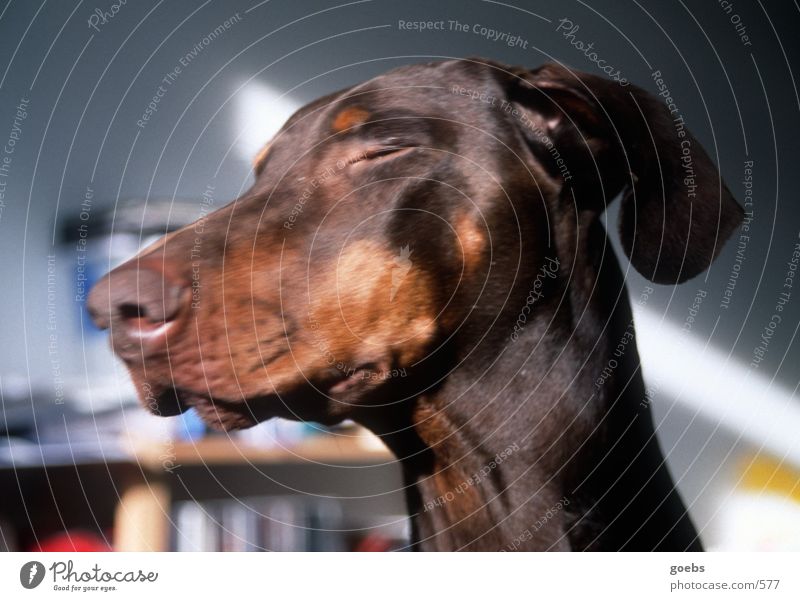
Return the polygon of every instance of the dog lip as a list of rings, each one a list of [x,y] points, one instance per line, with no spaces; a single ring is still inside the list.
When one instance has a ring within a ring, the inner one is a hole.
[[[210,394],[200,393],[186,389],[178,389],[177,396],[186,407],[194,409],[203,422],[215,429],[227,431],[250,427],[261,421],[253,415],[247,402],[241,404],[217,398]]]
[[[125,333],[128,337],[135,340],[137,339],[148,340],[164,336],[171,329],[175,328],[175,322],[170,320],[154,322],[146,319],[141,319],[137,321],[135,328],[131,328]]]
[[[282,392],[275,391],[261,393],[251,397],[238,399],[222,398],[207,392],[199,392],[186,388],[177,388],[175,395],[184,409],[193,408],[204,422],[212,428],[227,431],[251,427],[261,422],[276,418],[282,418],[294,420],[313,421],[329,425],[339,423],[344,417],[326,415],[324,405],[331,398],[323,390],[314,385]]]
[[[200,393],[184,388],[176,388],[176,395],[182,405],[186,406],[187,408],[197,408],[204,405],[212,405],[215,403],[215,399],[209,394]]]
[[[169,387],[156,396],[148,396],[145,400],[147,409],[153,414],[162,417],[170,417],[182,414],[190,408],[175,388]]]
[[[127,363],[140,363],[144,360],[151,359],[160,352],[167,352],[160,349],[160,342],[174,326],[169,322],[158,326],[152,330],[140,329],[111,337],[111,345],[114,352],[117,356]]]

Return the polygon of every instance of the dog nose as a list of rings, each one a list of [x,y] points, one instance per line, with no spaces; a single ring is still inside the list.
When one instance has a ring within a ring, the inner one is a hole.
[[[185,312],[190,302],[191,289],[180,278],[169,274],[170,270],[162,268],[160,261],[156,264],[133,260],[104,276],[93,288],[88,299],[87,307],[94,322],[101,329],[110,328],[113,350],[124,359],[145,358],[164,350],[168,333]]]

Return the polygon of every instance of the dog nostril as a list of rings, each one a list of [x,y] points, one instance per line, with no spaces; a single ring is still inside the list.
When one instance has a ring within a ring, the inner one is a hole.
[[[133,263],[113,271],[100,282],[91,292],[88,307],[93,318],[99,327],[104,328],[111,326],[115,321],[119,327],[115,330],[121,335],[128,333],[135,335],[146,332],[150,334],[168,324],[177,320],[190,303],[190,289],[180,277],[165,272],[161,269]]]
[[[176,330],[191,306],[191,287],[184,279],[175,265],[159,261],[143,261],[137,260],[117,268],[101,280],[90,293],[88,308],[96,324],[103,329],[110,328],[113,349],[125,360],[142,359],[165,351],[168,335],[176,339],[180,330]]]
[[[126,329],[131,333],[141,335],[154,333],[171,320],[160,317],[153,314],[155,310],[150,310],[144,305],[132,303],[122,303],[117,309],[118,314],[124,324]]]
[[[145,308],[137,304],[122,304],[119,308],[120,317],[126,320],[130,320],[147,317],[147,313]]]

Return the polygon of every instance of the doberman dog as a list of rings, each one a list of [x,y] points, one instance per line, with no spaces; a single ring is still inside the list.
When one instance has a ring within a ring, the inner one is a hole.
[[[172,415],[192,407],[210,424],[225,430],[244,428],[275,416],[333,424],[348,417],[374,431],[398,457],[405,477],[414,548],[425,550],[702,550],[698,536],[667,469],[657,441],[639,367],[625,280],[600,218],[609,202],[621,194],[619,229],[622,246],[634,268],[653,283],[674,285],[705,270],[744,216],[712,162],[681,121],[673,121],[667,107],[643,89],[551,64],[530,71],[475,58],[405,66],[311,103],[294,114],[255,160],[255,182],[243,196],[187,227],[171,233],[107,275],[92,291],[88,305],[98,326],[110,329],[113,349],[126,363],[143,403],[157,415]]]

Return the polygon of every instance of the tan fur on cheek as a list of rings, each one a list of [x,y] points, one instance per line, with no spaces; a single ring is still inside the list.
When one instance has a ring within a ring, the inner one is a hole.
[[[470,215],[463,215],[454,225],[463,258],[464,270],[467,274],[472,273],[476,271],[487,254],[487,234],[484,228],[477,223],[477,218]]]
[[[434,335],[435,330],[433,304],[430,293],[431,283],[420,268],[396,261],[400,252],[391,252],[378,243],[368,240],[353,242],[341,254],[335,269],[312,289],[312,316],[318,327],[318,335],[324,338],[332,352],[346,364],[373,361],[395,361],[406,365],[421,358]]]

